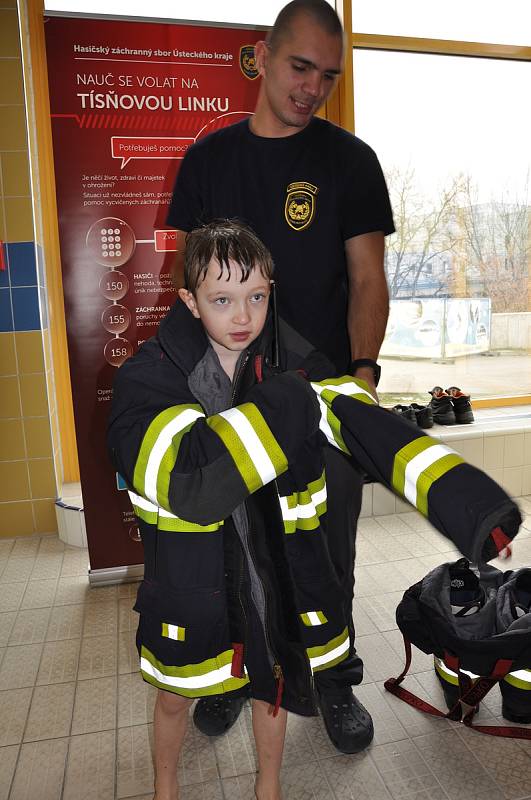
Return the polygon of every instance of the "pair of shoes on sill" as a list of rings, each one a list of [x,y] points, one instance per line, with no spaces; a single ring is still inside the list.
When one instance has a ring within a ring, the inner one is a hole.
[[[470,395],[465,394],[458,387],[452,386],[445,390],[441,386],[436,386],[428,392],[432,397],[429,405],[432,411],[434,422],[444,425],[461,424],[467,424],[474,422],[474,417],[470,401]]]
[[[391,410],[403,418],[417,426],[424,429],[432,427],[434,422],[433,413],[431,407],[420,405],[416,403],[413,403],[408,406],[399,404],[394,406]]]
[[[331,741],[340,752],[349,754],[361,752],[370,744],[374,736],[373,722],[369,713],[353,694],[352,690],[349,686],[333,692],[318,693],[318,701],[326,730]],[[226,733],[235,723],[242,709],[246,698],[227,695],[199,698],[194,710],[193,719],[196,726],[204,735],[217,736]]]

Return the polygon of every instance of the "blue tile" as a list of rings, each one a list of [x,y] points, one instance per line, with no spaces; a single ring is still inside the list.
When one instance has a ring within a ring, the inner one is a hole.
[[[9,288],[0,288],[0,332],[9,332],[13,331],[13,318],[11,304],[11,294]]]
[[[0,287],[9,287],[9,274],[8,261],[7,244],[2,242],[4,261],[5,269],[3,270],[0,269]]]
[[[33,287],[15,288],[11,289],[13,304],[13,311],[15,331],[21,331],[40,330],[41,328],[37,286]]]
[[[7,243],[10,277],[12,286],[37,286],[37,280],[35,250],[35,246],[33,242],[21,242],[17,243]]]

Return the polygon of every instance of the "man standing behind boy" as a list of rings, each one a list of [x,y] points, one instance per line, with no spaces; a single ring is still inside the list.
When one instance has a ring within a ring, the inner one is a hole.
[[[343,68],[344,36],[339,17],[326,0],[294,0],[282,9],[266,41],[255,44],[256,62],[262,81],[254,115],[248,120],[215,132],[188,149],[177,180],[167,223],[183,233],[213,219],[237,217],[250,225],[271,251],[275,262],[279,311],[282,317],[335,363],[338,372],[349,372],[366,381],[376,396],[379,369],[376,363],[388,316],[388,292],[384,269],[384,236],[394,230],[387,188],[378,160],[370,147],[349,133],[314,116],[331,93]],[[351,685],[362,682],[362,663],[353,646],[350,656],[324,679],[315,676],[325,726],[334,745],[343,752],[359,752],[373,740],[372,718],[352,693]],[[343,533],[345,513],[354,531],[361,504],[361,478],[339,454],[331,451],[326,463],[330,487],[329,519],[332,533],[330,553],[343,585],[345,607],[352,608],[354,539],[346,542]],[[222,733],[235,721],[241,708],[237,701],[226,702],[219,698],[201,699],[193,717],[200,730],[211,735]],[[178,256],[177,273],[182,266]]]

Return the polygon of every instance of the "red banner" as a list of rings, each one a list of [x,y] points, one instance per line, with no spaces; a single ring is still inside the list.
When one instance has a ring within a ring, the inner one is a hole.
[[[197,138],[248,116],[255,104],[258,84],[254,61],[254,44],[264,33],[243,29],[51,17],[45,23],[61,254],[71,380],[84,507],[92,570],[143,563],[135,519],[122,481],[111,469],[106,450],[105,433],[115,371],[155,329],[177,297],[170,281],[176,236],[164,225],[177,171],[187,149]]]

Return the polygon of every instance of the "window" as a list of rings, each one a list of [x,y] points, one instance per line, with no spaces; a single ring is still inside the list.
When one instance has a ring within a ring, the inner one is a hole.
[[[371,144],[379,155],[391,192],[397,232],[388,239],[386,264],[392,300],[390,319],[381,353],[385,363],[380,386],[388,400],[412,398],[426,400],[426,392],[435,385],[457,385],[475,396],[531,394],[531,372],[528,349],[530,311],[531,182],[531,109],[526,99],[531,79],[530,62],[386,51],[354,50],[354,95],[357,135]]]

